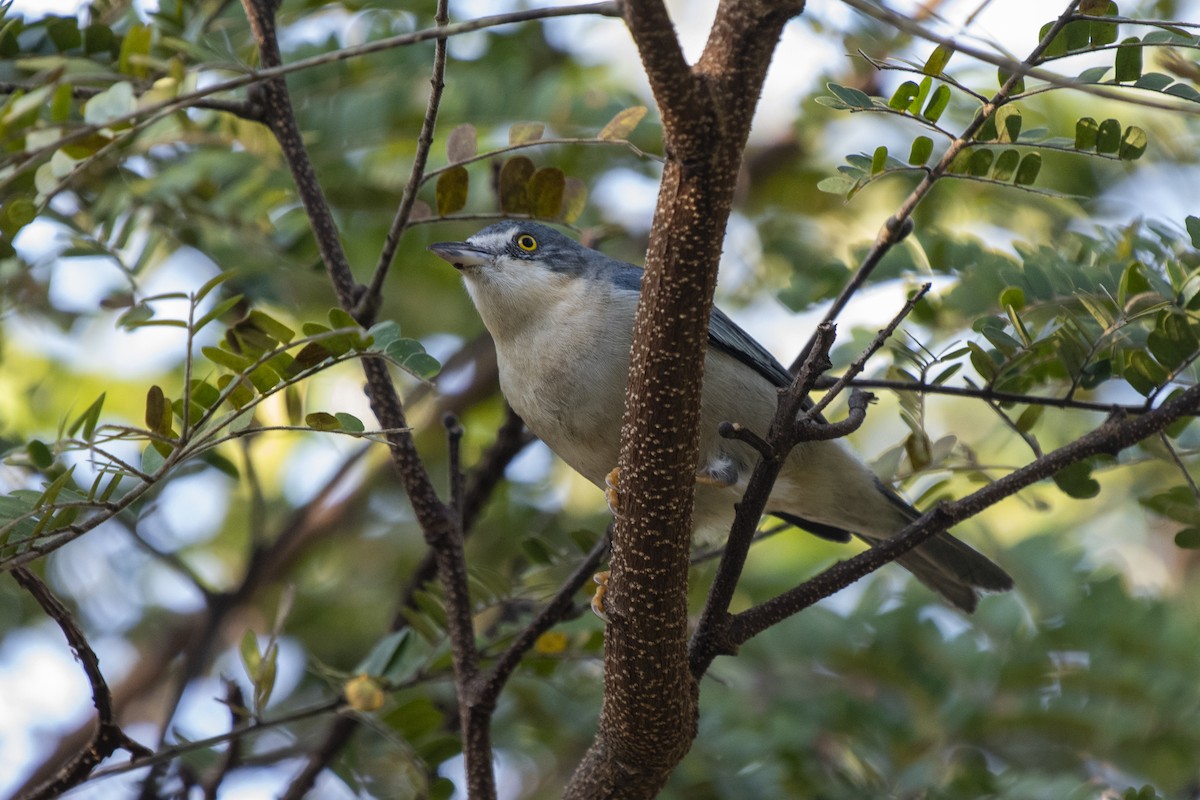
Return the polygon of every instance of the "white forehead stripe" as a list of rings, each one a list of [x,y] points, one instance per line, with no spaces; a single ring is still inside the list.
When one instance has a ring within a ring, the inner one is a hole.
[[[488,252],[502,252],[518,230],[518,226],[513,226],[503,231],[492,232],[485,234],[478,233],[468,238],[467,242],[472,245]]]

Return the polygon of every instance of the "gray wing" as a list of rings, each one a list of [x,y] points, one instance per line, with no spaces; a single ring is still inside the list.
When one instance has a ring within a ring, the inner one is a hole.
[[[752,369],[778,388],[789,386],[793,377],[774,356],[719,309],[714,307],[711,315],[708,336],[710,345]],[[640,291],[643,270],[635,266],[610,260],[612,280],[618,287],[627,291]],[[806,401],[807,408],[812,401]]]
[[[760,344],[715,306],[710,320],[709,333],[709,344],[731,356],[757,372],[779,389],[790,385],[793,376]]]

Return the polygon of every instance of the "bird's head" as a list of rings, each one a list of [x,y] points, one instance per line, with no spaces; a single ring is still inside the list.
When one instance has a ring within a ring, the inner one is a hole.
[[[581,245],[569,237],[543,224],[520,221],[505,221],[488,226],[462,242],[446,242],[430,245],[428,249],[461,271],[469,292],[485,323],[494,336],[502,336],[504,332],[554,308],[562,310],[601,302],[616,290],[636,289],[639,270]]]

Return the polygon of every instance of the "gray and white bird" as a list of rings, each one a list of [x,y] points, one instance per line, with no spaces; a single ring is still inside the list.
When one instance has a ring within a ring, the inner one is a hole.
[[[465,241],[434,244],[429,249],[461,271],[468,292],[495,343],[501,391],[532,432],[571,467],[600,488],[617,462],[634,318],[644,270],[585,247],[547,226],[529,222],[507,221],[488,226]],[[764,436],[776,407],[778,388],[789,385],[792,376],[768,351],[715,307],[710,322],[701,411],[700,472],[694,507],[695,538],[710,542],[725,537],[758,455],[750,445],[718,435],[721,421],[737,422]],[[869,544],[886,539],[918,516],[918,512],[882,482],[839,440],[801,443],[788,458],[771,495],[767,512],[820,537],[846,543],[854,535]],[[898,562],[953,605],[969,613],[977,606],[979,590],[1004,591],[1013,587],[1009,575],[977,551],[944,532],[899,558]]]

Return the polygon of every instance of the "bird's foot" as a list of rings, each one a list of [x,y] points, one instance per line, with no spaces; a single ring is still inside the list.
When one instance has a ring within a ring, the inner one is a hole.
[[[618,515],[618,511],[619,491],[618,487],[619,473],[619,467],[614,467],[605,477],[605,497],[610,512],[614,518]]]
[[[738,482],[739,476],[738,466],[733,459],[722,453],[713,457],[711,461],[700,468],[695,477],[696,484],[723,489],[732,486]]]
[[[604,601],[610,574],[608,570],[596,573],[593,577],[593,581],[598,584],[591,601],[591,607],[594,613],[608,624],[609,619],[605,611],[604,605]]]

